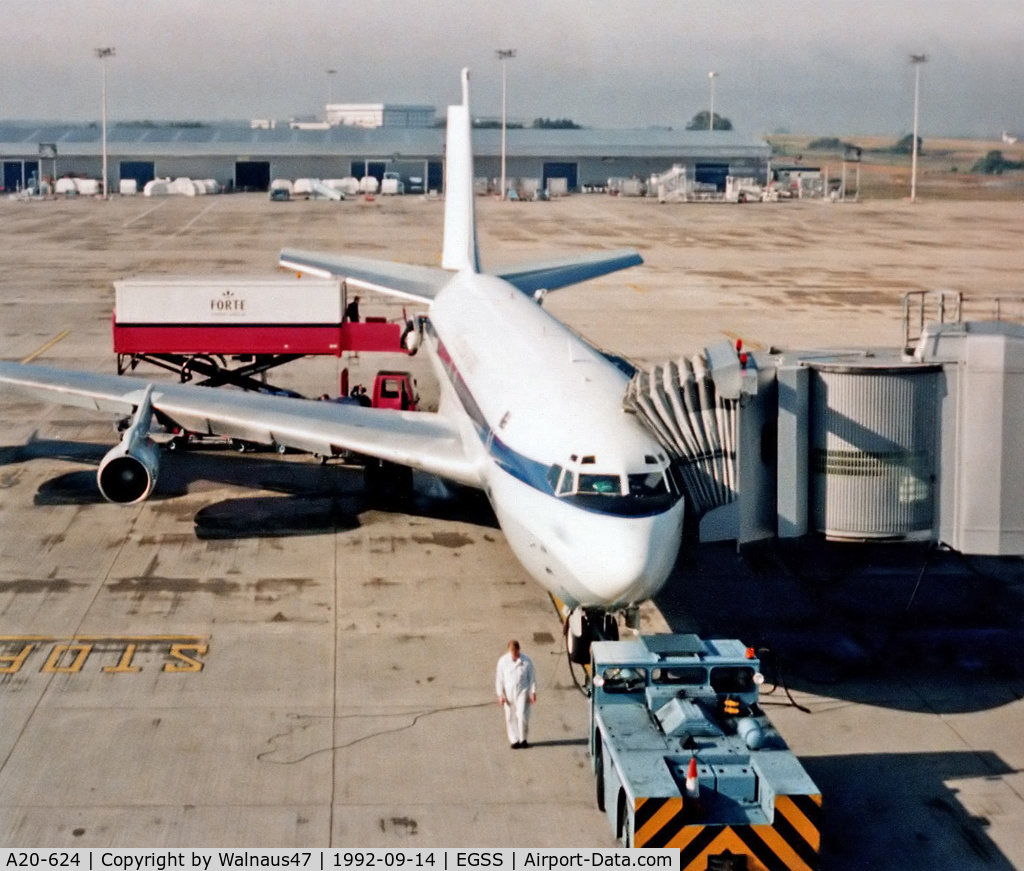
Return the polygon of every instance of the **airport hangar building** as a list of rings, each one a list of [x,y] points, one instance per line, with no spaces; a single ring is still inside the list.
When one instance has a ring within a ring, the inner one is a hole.
[[[286,125],[260,130],[241,124],[211,124],[199,126],[108,126],[108,171],[111,191],[118,192],[120,179],[135,179],[140,189],[153,178],[215,179],[229,190],[267,190],[272,179],[364,177],[398,171],[409,187],[409,178],[422,179],[427,190],[442,189],[445,129],[433,127],[364,127],[336,126],[325,129],[294,129]],[[725,175],[752,176],[764,181],[771,148],[762,140],[731,131],[681,131],[659,128],[636,130],[507,129],[506,177],[535,179],[566,178],[570,190],[604,186],[610,178],[647,178],[679,164],[686,166],[688,178],[724,186]],[[42,165],[43,177],[77,176],[102,177],[101,132],[98,126],[0,123],[0,156],[4,190],[23,189]],[[501,129],[474,129],[475,176],[496,180],[500,175]]]

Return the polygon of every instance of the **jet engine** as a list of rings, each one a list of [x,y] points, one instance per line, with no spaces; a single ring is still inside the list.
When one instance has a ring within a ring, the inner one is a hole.
[[[153,389],[149,386],[119,444],[110,450],[102,460],[97,475],[98,487],[104,498],[113,503],[131,504],[144,500],[151,494],[156,484],[159,467],[159,449],[148,437],[152,416],[151,393]]]

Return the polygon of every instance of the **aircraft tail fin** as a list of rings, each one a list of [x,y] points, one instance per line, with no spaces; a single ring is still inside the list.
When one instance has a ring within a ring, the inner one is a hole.
[[[450,270],[480,272],[480,267],[477,246],[473,184],[473,160],[469,98],[469,69],[462,69],[462,104],[448,106],[445,178],[446,182],[444,238],[442,260],[442,267]]]

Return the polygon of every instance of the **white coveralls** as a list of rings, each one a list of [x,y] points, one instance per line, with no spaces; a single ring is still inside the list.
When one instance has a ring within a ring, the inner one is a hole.
[[[520,653],[518,659],[513,660],[511,652],[507,652],[498,660],[496,675],[496,693],[500,699],[505,698],[504,711],[508,737],[510,744],[518,744],[527,741],[531,697],[536,694],[535,672],[532,662],[525,654]]]

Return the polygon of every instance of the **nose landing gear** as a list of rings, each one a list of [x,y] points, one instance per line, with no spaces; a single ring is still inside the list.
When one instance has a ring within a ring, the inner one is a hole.
[[[574,664],[590,665],[590,647],[592,642],[602,640],[619,640],[618,622],[615,614],[598,610],[577,608],[570,614],[565,623],[566,648],[570,659]]]

